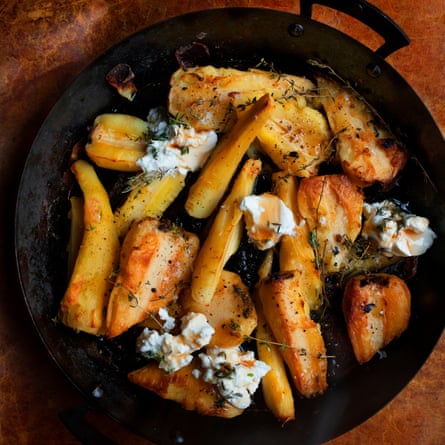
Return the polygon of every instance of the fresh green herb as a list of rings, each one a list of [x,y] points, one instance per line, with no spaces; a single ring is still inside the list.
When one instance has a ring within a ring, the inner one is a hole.
[[[138,307],[139,303],[138,299],[135,294],[131,291],[129,291],[128,294],[128,302],[129,302],[131,307],[134,308]]]

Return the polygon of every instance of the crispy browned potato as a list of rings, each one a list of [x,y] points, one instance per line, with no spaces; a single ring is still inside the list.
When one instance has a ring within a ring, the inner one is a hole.
[[[404,281],[397,276],[384,273],[376,273],[374,274],[355,276],[347,282],[344,292],[343,303],[343,311],[349,336],[353,347],[354,353],[359,363],[364,363],[370,360],[377,352],[403,333],[408,326],[410,316],[411,298],[409,289]]]
[[[108,337],[114,337],[122,333],[135,324],[140,322],[167,305],[178,296],[181,289],[190,279],[193,263],[199,247],[199,240],[197,236],[154,218],[146,218],[133,224],[124,240],[121,251],[119,270],[110,298],[106,320]]]
[[[227,124],[231,121],[233,109],[242,113],[247,106],[257,100],[265,94],[269,94],[276,100],[300,100],[305,105],[304,93],[314,91],[315,85],[307,78],[285,74],[281,74],[255,69],[244,71],[231,68],[216,68],[212,66],[205,66],[178,70],[171,76],[168,108],[171,115],[178,115],[197,130],[214,130],[220,132],[226,130]]]
[[[311,177],[302,179],[297,195],[299,211],[306,220],[310,231],[309,235],[312,246],[314,248],[318,265],[326,273],[337,272],[341,270],[348,256],[352,244],[360,233],[363,203],[364,199],[362,190],[357,186],[344,174]]]
[[[315,310],[319,308],[322,302],[323,286],[320,270],[316,261],[314,250],[310,242],[310,230],[307,224],[303,221],[300,213],[298,209],[298,201],[297,197],[298,187],[297,179],[283,172],[278,172],[272,176],[275,192],[292,211],[294,215],[296,222],[295,236],[284,235],[281,240],[279,252],[279,263],[281,271],[294,271],[299,274],[300,282],[301,292],[305,299],[311,310]]]
[[[298,275],[292,272],[281,272],[273,274],[269,279],[262,282],[258,290],[259,295],[265,317],[278,343],[282,345],[281,352],[289,370],[296,388],[304,397],[311,397],[323,393],[327,387],[327,362],[325,344],[318,324],[310,318],[309,309],[301,292]]]
[[[82,331],[93,334],[103,334],[104,312],[108,299],[111,286],[110,278],[116,266],[120,247],[118,237],[113,222],[113,215],[107,194],[92,165],[85,161],[79,160],[74,163],[71,168],[82,190],[84,206],[83,213],[83,235],[69,283],[60,305],[59,318],[61,322],[77,331]]]
[[[232,418],[241,414],[243,410],[235,407],[223,399],[213,384],[204,381],[193,376],[192,372],[197,364],[193,363],[170,374],[159,368],[157,362],[151,362],[142,368],[131,372],[128,377],[130,381],[155,393],[165,399],[172,400],[181,404],[184,409],[196,411],[201,414],[209,416],[214,416],[226,418]]]
[[[301,107],[297,101],[291,100],[277,103],[268,121],[261,129],[258,138],[262,148],[280,169],[292,175],[300,177],[309,177],[317,174],[320,165],[330,157],[331,153],[330,141],[332,137],[330,129],[325,116],[317,110],[308,106]]]
[[[182,299],[182,304],[185,311],[202,313],[206,316],[209,323],[215,330],[209,345],[224,348],[228,348],[238,346],[245,341],[245,337],[250,335],[257,325],[257,316],[255,308],[247,287],[242,281],[240,276],[235,273],[223,270],[218,285],[211,301],[209,304],[202,304],[192,299],[190,293],[186,294]]]
[[[406,163],[407,157],[407,152],[397,141],[393,134],[384,126],[380,122],[378,118],[363,100],[359,99],[350,89],[341,86],[335,81],[319,76],[317,80],[319,91],[320,101],[326,113],[332,132],[337,136],[337,155],[344,172],[356,183],[363,187],[369,186],[377,182],[385,184],[393,182]]]

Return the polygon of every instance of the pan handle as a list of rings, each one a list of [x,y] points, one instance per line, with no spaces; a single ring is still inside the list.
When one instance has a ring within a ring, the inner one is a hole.
[[[399,49],[406,46],[410,43],[410,39],[400,27],[395,22],[379,9],[364,0],[300,0],[300,15],[304,17],[311,18],[312,14],[312,5],[317,4],[337,10],[357,19],[361,22],[378,33],[385,41],[383,45],[374,52],[379,56],[385,58]]]

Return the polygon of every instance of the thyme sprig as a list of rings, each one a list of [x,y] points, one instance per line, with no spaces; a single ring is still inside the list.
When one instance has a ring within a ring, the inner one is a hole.
[[[291,349],[299,350],[299,356],[310,356],[307,349],[289,345],[282,343],[276,341],[263,339],[250,335],[245,335],[244,338],[245,341],[256,341],[260,345],[264,345],[269,347],[273,345],[273,346],[277,346],[280,350]],[[316,354],[312,354],[313,357],[320,359],[333,359],[337,356],[318,353]]]

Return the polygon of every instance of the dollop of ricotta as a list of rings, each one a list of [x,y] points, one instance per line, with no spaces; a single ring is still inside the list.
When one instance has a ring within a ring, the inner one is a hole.
[[[240,204],[240,208],[243,212],[249,239],[261,250],[265,250],[274,246],[278,243],[283,235],[288,235],[295,236],[296,224],[293,213],[278,196],[271,193],[266,193],[259,195],[250,195],[245,197]]]
[[[363,212],[364,218],[362,232],[362,236],[366,239],[371,239],[377,242],[378,245],[387,256],[399,256],[403,257],[418,256],[424,254],[431,246],[437,236],[429,226],[429,221],[427,218],[415,215],[405,211],[404,209],[392,201],[388,200],[375,203],[364,203]]]
[[[255,359],[253,351],[249,351],[243,352],[239,347],[227,348],[212,347],[207,349],[206,353],[199,354],[203,370],[200,377],[205,381],[215,385],[223,398],[230,402],[233,406],[243,409],[247,408],[252,402],[252,397],[261,382],[262,377],[271,369],[267,364],[259,360]],[[194,373],[195,377],[198,377],[198,373]]]
[[[151,174],[156,173],[171,174],[177,171],[184,175],[197,170],[202,167],[211,152],[216,145],[218,139],[215,131],[197,131],[193,128],[182,123],[169,123],[159,109],[157,108],[151,110],[147,118],[149,124],[150,134],[150,140],[147,147],[147,153],[136,162],[144,173]]]
[[[192,353],[200,349],[208,344],[215,330],[208,322],[204,314],[191,312],[182,317],[181,322],[181,332],[177,335],[173,335],[169,332],[160,332],[149,328],[145,328],[136,340],[137,351],[141,353],[148,358],[153,358],[159,360],[159,367],[169,373],[174,372],[190,364],[193,359]],[[162,316],[166,318],[164,313]]]

